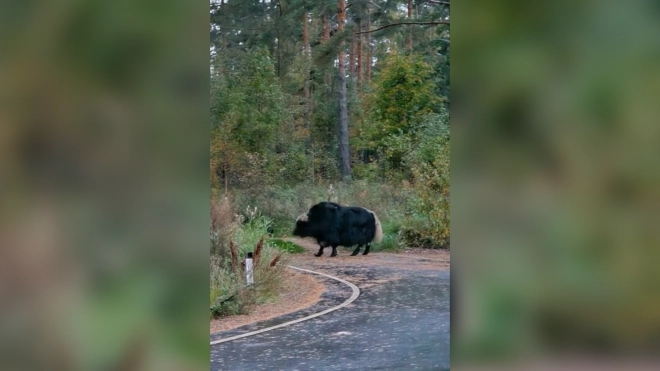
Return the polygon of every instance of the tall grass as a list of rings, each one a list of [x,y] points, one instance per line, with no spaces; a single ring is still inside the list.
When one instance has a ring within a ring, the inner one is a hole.
[[[259,214],[255,208],[245,208],[250,219],[246,221],[246,217],[238,212],[235,206],[229,198],[224,199],[212,202],[211,213],[211,248],[210,271],[210,309],[212,317],[245,313],[249,311],[251,306],[275,299],[280,288],[288,258],[285,253],[276,248],[271,241],[261,239],[267,234],[268,227],[272,224],[272,220]],[[248,286],[243,263],[248,252],[254,252],[254,285]]]

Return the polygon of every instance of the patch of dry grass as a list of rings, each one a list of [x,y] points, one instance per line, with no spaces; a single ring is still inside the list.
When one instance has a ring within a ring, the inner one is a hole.
[[[223,317],[212,320],[210,324],[210,334],[230,330],[248,324],[273,318],[309,307],[317,302],[325,290],[324,286],[318,282],[315,278],[310,275],[294,272],[289,270],[283,273],[282,283],[278,292],[278,300],[259,305],[255,305],[251,307],[249,313],[245,314]]]

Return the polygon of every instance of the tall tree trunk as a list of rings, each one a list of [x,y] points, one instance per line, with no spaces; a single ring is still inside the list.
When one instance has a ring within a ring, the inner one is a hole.
[[[408,36],[407,47],[411,57],[412,55],[412,25],[407,25],[408,31],[407,29]],[[409,21],[413,20],[412,19],[412,0],[408,0],[407,3],[407,9],[408,11],[407,16]]]
[[[303,54],[305,61],[305,68],[304,72],[305,76],[304,81],[303,114],[304,126],[307,132],[307,137],[305,143],[305,148],[308,159],[310,163],[310,172],[313,176],[314,171],[313,166],[313,160],[311,157],[311,128],[310,121],[311,103],[310,80],[310,73],[309,69],[310,53],[308,20],[308,13],[304,12],[302,17],[303,27]]]
[[[353,76],[355,76],[356,66],[356,37],[352,36],[354,37],[351,37],[350,52],[349,73]]]
[[[357,64],[356,68],[357,80],[357,89],[360,93],[362,86],[362,55],[363,51],[362,46],[362,40],[363,38],[362,34],[358,34],[357,47],[357,52],[356,50],[357,58]],[[362,23],[360,18],[357,22],[357,26],[358,32],[362,32]]]
[[[344,42],[342,40],[340,47],[338,58],[339,89],[339,149],[341,162],[340,173],[343,181],[350,180],[351,176],[350,160],[348,136],[349,136],[348,127],[348,119],[345,62]],[[343,31],[345,19],[345,0],[338,0],[338,32]]]
[[[309,107],[311,102],[310,95],[310,73],[309,69],[310,67],[309,63],[310,57],[309,30],[308,24],[309,20],[307,12],[304,12],[302,17],[303,27],[303,55],[306,63],[304,73],[305,74],[304,81],[304,113],[305,127],[309,130]]]
[[[371,46],[371,39],[370,37],[371,33],[366,33],[366,45],[367,49],[366,58],[366,63],[365,78],[367,83],[369,83],[371,78],[371,67],[372,63]],[[367,19],[366,30],[369,31],[371,26],[370,15],[370,11],[367,6]]]
[[[324,10],[322,16],[322,31],[321,42],[322,44],[326,42],[330,39],[330,23],[328,20],[328,15],[326,10]],[[329,74],[328,73],[327,69],[324,69],[324,82],[326,86],[330,86],[331,83]]]
[[[322,43],[330,39],[330,28],[328,20],[326,11],[324,11],[322,15],[322,37],[321,39]]]

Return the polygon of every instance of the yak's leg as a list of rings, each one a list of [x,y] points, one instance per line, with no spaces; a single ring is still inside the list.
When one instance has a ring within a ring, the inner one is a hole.
[[[337,256],[337,246],[339,245],[332,245],[332,252],[331,257]]]
[[[364,250],[363,255],[367,255],[369,253],[370,249],[370,244],[368,241],[366,244],[365,252]]]
[[[355,249],[351,255],[352,256],[356,256],[359,252],[361,248],[362,245],[360,244],[359,243],[356,249]]]
[[[315,254],[316,257],[319,257],[323,255],[324,246],[323,245],[319,245],[320,247],[318,253]]]

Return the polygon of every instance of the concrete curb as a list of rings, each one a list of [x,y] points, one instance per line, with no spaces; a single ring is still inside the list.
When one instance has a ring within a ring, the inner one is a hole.
[[[292,266],[288,266],[289,268],[314,274],[321,275],[348,285],[352,289],[352,293],[351,297],[339,305],[314,314],[309,316],[291,321],[278,325],[255,331],[222,339],[218,339],[210,342],[210,345],[214,345],[250,336],[269,331],[302,322],[326,314],[344,307],[351,303],[359,296],[360,292],[359,288],[354,284],[340,278],[326,274]]]

